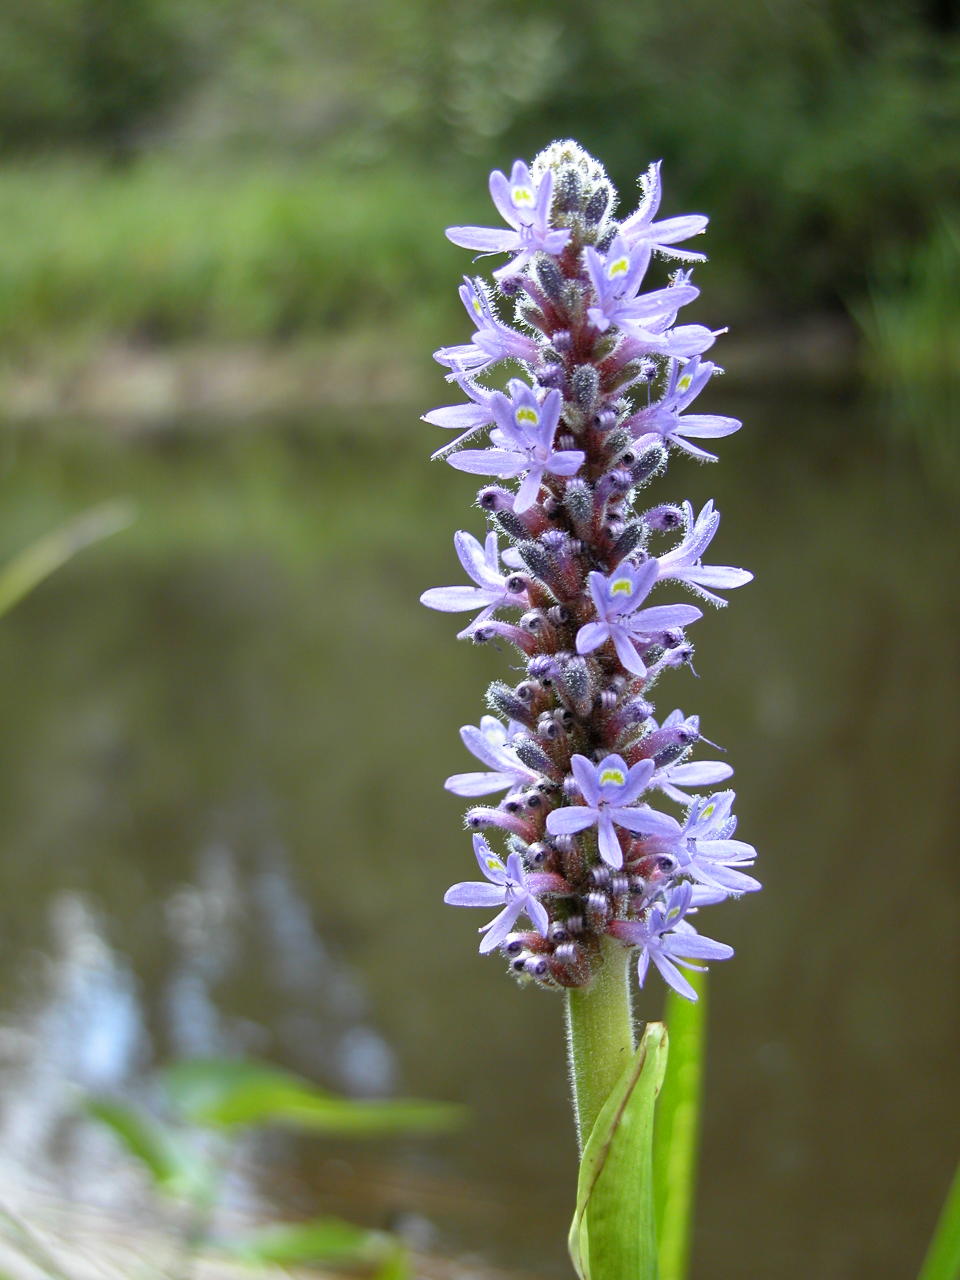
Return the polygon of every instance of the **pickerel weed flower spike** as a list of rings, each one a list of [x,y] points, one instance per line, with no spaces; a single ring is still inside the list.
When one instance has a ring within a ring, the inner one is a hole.
[[[699,934],[689,919],[700,908],[757,889],[754,847],[734,837],[733,791],[709,792],[734,772],[724,760],[691,758],[703,740],[698,717],[675,710],[658,722],[651,697],[660,678],[691,663],[693,649],[686,632],[703,614],[674,594],[687,588],[717,606],[753,576],[743,568],[702,563],[721,519],[711,501],[697,515],[689,502],[645,502],[643,493],[677,453],[714,461],[694,440],[725,438],[741,427],[735,418],[686,412],[719,370],[702,356],[721,331],[677,321],[698,291],[687,268],[644,282],[664,257],[697,263],[704,255],[678,246],[707,227],[701,214],[657,220],[662,193],[659,163],[646,170],[638,209],[618,222],[615,196],[602,167],[573,142],[562,142],[489,178],[491,195],[506,227],[451,227],[448,238],[469,250],[509,255],[493,274],[499,289],[467,277],[459,293],[475,327],[470,343],[442,348],[435,356],[468,399],[424,414],[426,421],[458,434],[435,453],[456,469],[496,480],[480,490],[476,501],[490,523],[484,543],[466,530],[455,534],[456,551],[472,585],[431,588],[420,598],[431,609],[477,613],[460,637],[510,642],[522,657],[522,676],[514,686],[497,680],[488,691],[489,714],[460,730],[463,743],[483,769],[450,775],[446,789],[475,801],[466,814],[483,880],[455,884],[444,899],[453,905],[499,909],[482,930],[481,952],[503,951],[513,974],[551,988],[589,985],[609,945],[636,949],[641,984],[652,962],[674,991],[696,998],[681,970],[731,956],[730,947]],[[484,375],[502,364],[510,377],[491,387]],[[503,857],[492,850],[481,830],[503,843]],[[682,805],[678,816],[659,808]]]

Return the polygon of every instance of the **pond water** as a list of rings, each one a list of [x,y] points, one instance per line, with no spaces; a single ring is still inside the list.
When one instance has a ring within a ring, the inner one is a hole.
[[[470,767],[456,730],[479,717],[486,683],[512,663],[511,656],[455,643],[456,619],[420,608],[423,588],[460,579],[450,539],[455,528],[480,529],[469,478],[425,459],[435,440],[411,407],[339,414],[336,419],[123,433],[66,422],[3,435],[0,551],[4,558],[62,519],[105,497],[130,496],[139,511],[134,527],[83,554],[0,622],[3,769],[0,773],[0,1148],[6,1173],[109,1202],[125,1195],[109,1141],[75,1118],[75,1089],[134,1089],[155,1064],[194,1054],[254,1053],[357,1096],[393,1093],[466,1101],[472,1118],[461,1136],[348,1146],[268,1138],[247,1155],[245,1179],[286,1213],[337,1211],[374,1224],[412,1223],[432,1247],[544,1278],[569,1275],[563,1245],[576,1180],[558,997],[515,986],[496,960],[477,957],[474,916],[441,905],[446,885],[472,873],[459,800],[441,790],[446,774]],[[795,392],[773,403],[723,404],[748,422],[713,469],[677,462],[656,491],[661,499],[716,497],[724,517],[713,558],[754,568],[758,580],[697,626],[697,671],[663,680],[657,705],[697,712],[737,769],[741,834],[760,848],[764,894],[711,910],[708,933],[732,942],[738,956],[711,976],[711,1045],[694,1275],[704,1280],[891,1278],[915,1273],[955,1159],[958,1019],[956,796],[958,681],[954,502],[925,482],[909,454],[887,447],[876,410]],[[663,992],[650,982],[639,1011],[656,1017]]]

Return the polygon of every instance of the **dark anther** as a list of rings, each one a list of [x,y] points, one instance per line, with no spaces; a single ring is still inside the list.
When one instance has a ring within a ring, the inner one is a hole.
[[[527,582],[525,578],[519,574],[514,574],[507,578],[505,583],[507,591],[513,594],[518,594],[526,590]]]
[[[536,687],[532,682],[524,681],[517,685],[515,691],[516,696],[523,702],[531,702],[537,691]]]

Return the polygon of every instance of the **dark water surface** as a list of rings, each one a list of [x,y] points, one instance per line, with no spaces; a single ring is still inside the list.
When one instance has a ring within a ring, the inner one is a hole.
[[[481,529],[469,478],[425,460],[434,438],[409,408],[384,416],[123,436],[69,423],[2,436],[1,556],[98,499],[129,495],[140,508],[135,527],[81,556],[0,623],[3,767],[0,771],[0,1071],[0,1173],[50,1179],[63,1193],[122,1199],[110,1142],[73,1118],[73,1088],[125,1088],[173,1056],[244,1051],[285,1063],[333,1087],[361,1095],[394,1092],[467,1101],[474,1119],[461,1137],[358,1146],[269,1139],[248,1156],[248,1181],[290,1213],[336,1210],[375,1224],[414,1220],[440,1247],[553,1278],[568,1275],[563,1243],[576,1179],[558,997],[514,986],[495,959],[477,958],[474,915],[442,907],[443,889],[473,872],[459,801],[440,788],[445,774],[471,767],[456,732],[481,714],[484,687],[512,658],[454,643],[457,621],[416,604],[424,587],[461,580],[450,541],[454,528]],[[758,580],[696,628],[698,679],[677,672],[657,689],[659,708],[695,711],[736,767],[742,835],[760,848],[764,894],[710,910],[709,932],[739,952],[712,975],[710,1063],[695,1264],[698,1280],[881,1280],[914,1274],[956,1158],[958,1026],[956,771],[958,757],[957,534],[950,498],[927,488],[909,457],[886,451],[875,416],[851,404],[790,396],[738,408],[750,427],[724,445],[718,468],[676,462],[656,498],[716,497],[724,518],[711,560],[753,567]],[[663,993],[651,982],[640,1011],[655,1017]]]

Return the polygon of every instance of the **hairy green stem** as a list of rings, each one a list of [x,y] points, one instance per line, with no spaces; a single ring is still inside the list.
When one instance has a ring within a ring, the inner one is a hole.
[[[629,969],[630,951],[612,938],[605,938],[602,943],[603,963],[589,986],[569,989],[566,995],[566,1024],[568,1053],[579,1144],[582,1151],[602,1106],[633,1055],[635,1050]]]

